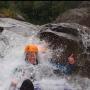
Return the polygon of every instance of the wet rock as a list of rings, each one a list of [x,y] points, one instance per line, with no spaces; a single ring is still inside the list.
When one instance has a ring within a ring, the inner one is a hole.
[[[48,44],[51,46],[49,47],[53,50],[52,57],[53,55],[53,60],[51,60],[55,63],[63,63],[67,62],[68,55],[69,57],[72,52],[75,56],[75,58],[77,62],[77,68],[76,72],[79,72],[80,67],[83,67],[88,60],[90,62],[88,57],[86,56],[85,58],[85,54],[89,56],[90,54],[90,51],[89,51],[86,49],[90,47],[90,29],[81,25],[74,23],[60,23],[54,24],[54,23],[52,24],[47,24],[42,26],[41,29],[40,33],[39,34],[41,39],[43,39],[47,42],[51,44]],[[88,54],[89,52],[89,55]]]
[[[10,18],[0,18],[0,27],[2,27],[6,30],[12,31],[18,34],[23,36],[28,37],[36,33],[33,32],[38,32],[39,28],[38,30],[38,26],[32,24],[27,22],[17,20]]]
[[[58,51],[55,49],[61,48],[64,49],[66,49],[65,52],[63,52],[63,49],[62,52],[65,53],[63,56],[63,57],[67,56],[66,57],[70,55],[72,53],[78,53],[81,45],[80,44],[81,39],[80,41],[79,31],[77,29],[69,27],[67,23],[65,26],[65,23],[61,23],[63,24],[48,24],[44,26],[43,27],[41,30],[40,34],[40,38],[42,38],[49,42],[50,42],[50,46],[54,49],[54,51],[56,50],[57,52],[57,53],[55,51],[55,54],[59,55],[58,54],[60,54],[58,52],[61,52],[60,50]]]
[[[81,69],[80,76],[81,74],[81,76],[90,78],[90,61],[87,61],[87,63],[86,61],[84,65]]]
[[[40,38],[42,38],[46,40],[46,41],[50,41],[52,43],[56,44],[56,47],[61,45],[59,44],[61,43],[65,45],[66,43],[66,46],[69,42],[69,45],[72,41],[74,44],[77,43],[79,44],[79,48],[80,47],[84,46],[85,43],[82,41],[86,38],[84,37],[89,38],[89,34],[90,34],[89,28],[82,26],[78,24],[72,23],[73,24],[69,23],[59,23],[57,24],[47,24],[43,26],[42,26],[41,30],[39,34],[40,34]],[[89,44],[89,42],[88,40],[85,41],[88,41],[87,43]],[[88,44],[87,47],[89,46]]]
[[[0,37],[0,58],[3,58],[5,53],[5,50],[9,44],[8,38],[5,36],[1,34]]]

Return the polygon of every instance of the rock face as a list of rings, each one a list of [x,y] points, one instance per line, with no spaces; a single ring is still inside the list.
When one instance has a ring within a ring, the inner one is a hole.
[[[42,26],[41,29],[40,33],[39,34],[41,39],[43,39],[50,43],[50,48],[53,49],[53,61],[57,63],[62,63],[60,62],[64,63],[67,60],[68,56],[72,53],[76,56],[77,62],[77,66],[84,67],[82,66],[86,65],[87,60],[89,62],[90,62],[89,58],[85,58],[88,56],[85,57],[85,55],[89,54],[87,55],[90,56],[90,50],[87,50],[87,48],[90,48],[90,29],[86,27],[82,26],[78,24],[72,23],[73,24],[69,23],[59,23],[57,24],[47,24]]]
[[[26,38],[31,36],[36,33],[37,33],[38,29],[38,27],[32,24],[26,22],[20,21],[14,19],[8,18],[0,18],[0,59],[3,59],[6,53],[6,52],[10,51],[8,50],[11,46],[12,48],[14,43],[15,46],[16,44],[17,46],[18,42],[20,42],[21,42],[21,37],[23,40],[23,37]],[[18,41],[17,43],[16,41],[17,41],[17,40],[18,38]],[[15,41],[15,42],[15,43],[13,42]],[[15,37],[15,40],[14,39]],[[20,41],[19,40],[20,38]]]
[[[60,23],[62,24],[48,24],[44,26],[43,27],[41,30],[40,34],[40,38],[42,38],[49,42],[50,42],[50,46],[52,46],[52,50],[53,48],[55,52],[56,49],[63,47],[61,46],[64,46],[63,49],[66,48],[66,52],[65,50],[66,54],[66,55],[63,56],[67,56],[71,54],[72,53],[77,53],[78,51],[78,49],[76,51],[76,48],[80,48],[79,46],[82,46],[78,44],[81,44],[79,42],[81,41],[79,36],[79,32],[74,28],[69,27],[67,26],[68,24],[65,25],[68,27],[63,26],[66,24],[64,23]],[[71,47],[72,46],[74,47]]]
[[[76,23],[90,27],[90,23],[89,25],[90,21],[90,7],[87,8],[87,7],[83,8],[79,8],[73,9],[67,11],[61,15],[57,17],[55,22],[57,23],[64,22],[72,23]]]
[[[30,23],[17,20],[9,18],[0,18],[0,27],[1,27],[5,30],[7,30],[12,31],[16,33],[24,36],[27,37],[32,35],[36,33],[33,32],[38,32],[39,28],[38,30],[38,26],[31,24]]]
[[[40,37],[45,39],[46,37],[46,40],[49,40],[51,37],[52,41],[50,39],[50,43],[51,42],[55,41],[56,43],[57,38],[56,40],[54,36],[53,38],[54,35],[59,38],[59,37],[64,39],[78,43],[83,43],[81,44],[85,46],[85,42],[83,41],[85,38],[86,36],[88,39],[87,41],[86,39],[87,47],[89,47],[89,41],[88,40],[90,39],[89,35],[90,33],[90,29],[86,27],[82,26],[78,24],[72,23],[59,23],[57,24],[49,24],[43,25],[39,34],[40,34]]]

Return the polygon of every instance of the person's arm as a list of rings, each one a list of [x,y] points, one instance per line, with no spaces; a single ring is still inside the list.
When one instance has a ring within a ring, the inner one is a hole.
[[[17,90],[17,83],[19,83],[15,80],[14,79],[11,83],[10,88],[9,90]]]

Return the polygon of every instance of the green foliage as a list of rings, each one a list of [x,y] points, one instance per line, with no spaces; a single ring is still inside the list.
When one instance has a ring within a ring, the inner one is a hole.
[[[5,9],[7,8],[3,8],[0,12],[3,16],[14,18],[16,18],[16,13],[11,9],[9,8]]]
[[[9,6],[9,2],[4,1],[0,1],[0,8],[8,8]]]
[[[51,22],[54,20],[55,20],[56,17],[64,12],[69,9],[77,7],[78,5],[81,1],[0,1],[0,9],[1,9],[0,11],[4,11],[2,12],[4,13],[8,16],[15,17],[16,13],[15,15],[16,12],[19,13],[17,12],[21,13],[24,18],[28,21],[35,24],[43,24]]]

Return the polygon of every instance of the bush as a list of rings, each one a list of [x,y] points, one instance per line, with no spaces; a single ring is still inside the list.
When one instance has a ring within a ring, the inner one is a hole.
[[[0,11],[0,13],[7,17],[15,18],[16,16],[16,12],[13,12],[15,11],[9,8],[8,9],[4,8]]]
[[[5,16],[15,18],[16,16],[16,12],[18,12],[22,14],[26,20],[34,24],[43,24],[51,22],[55,20],[57,16],[61,14],[65,11],[69,9],[77,7],[80,3],[82,1],[0,1],[0,6],[1,14],[2,12]]]

